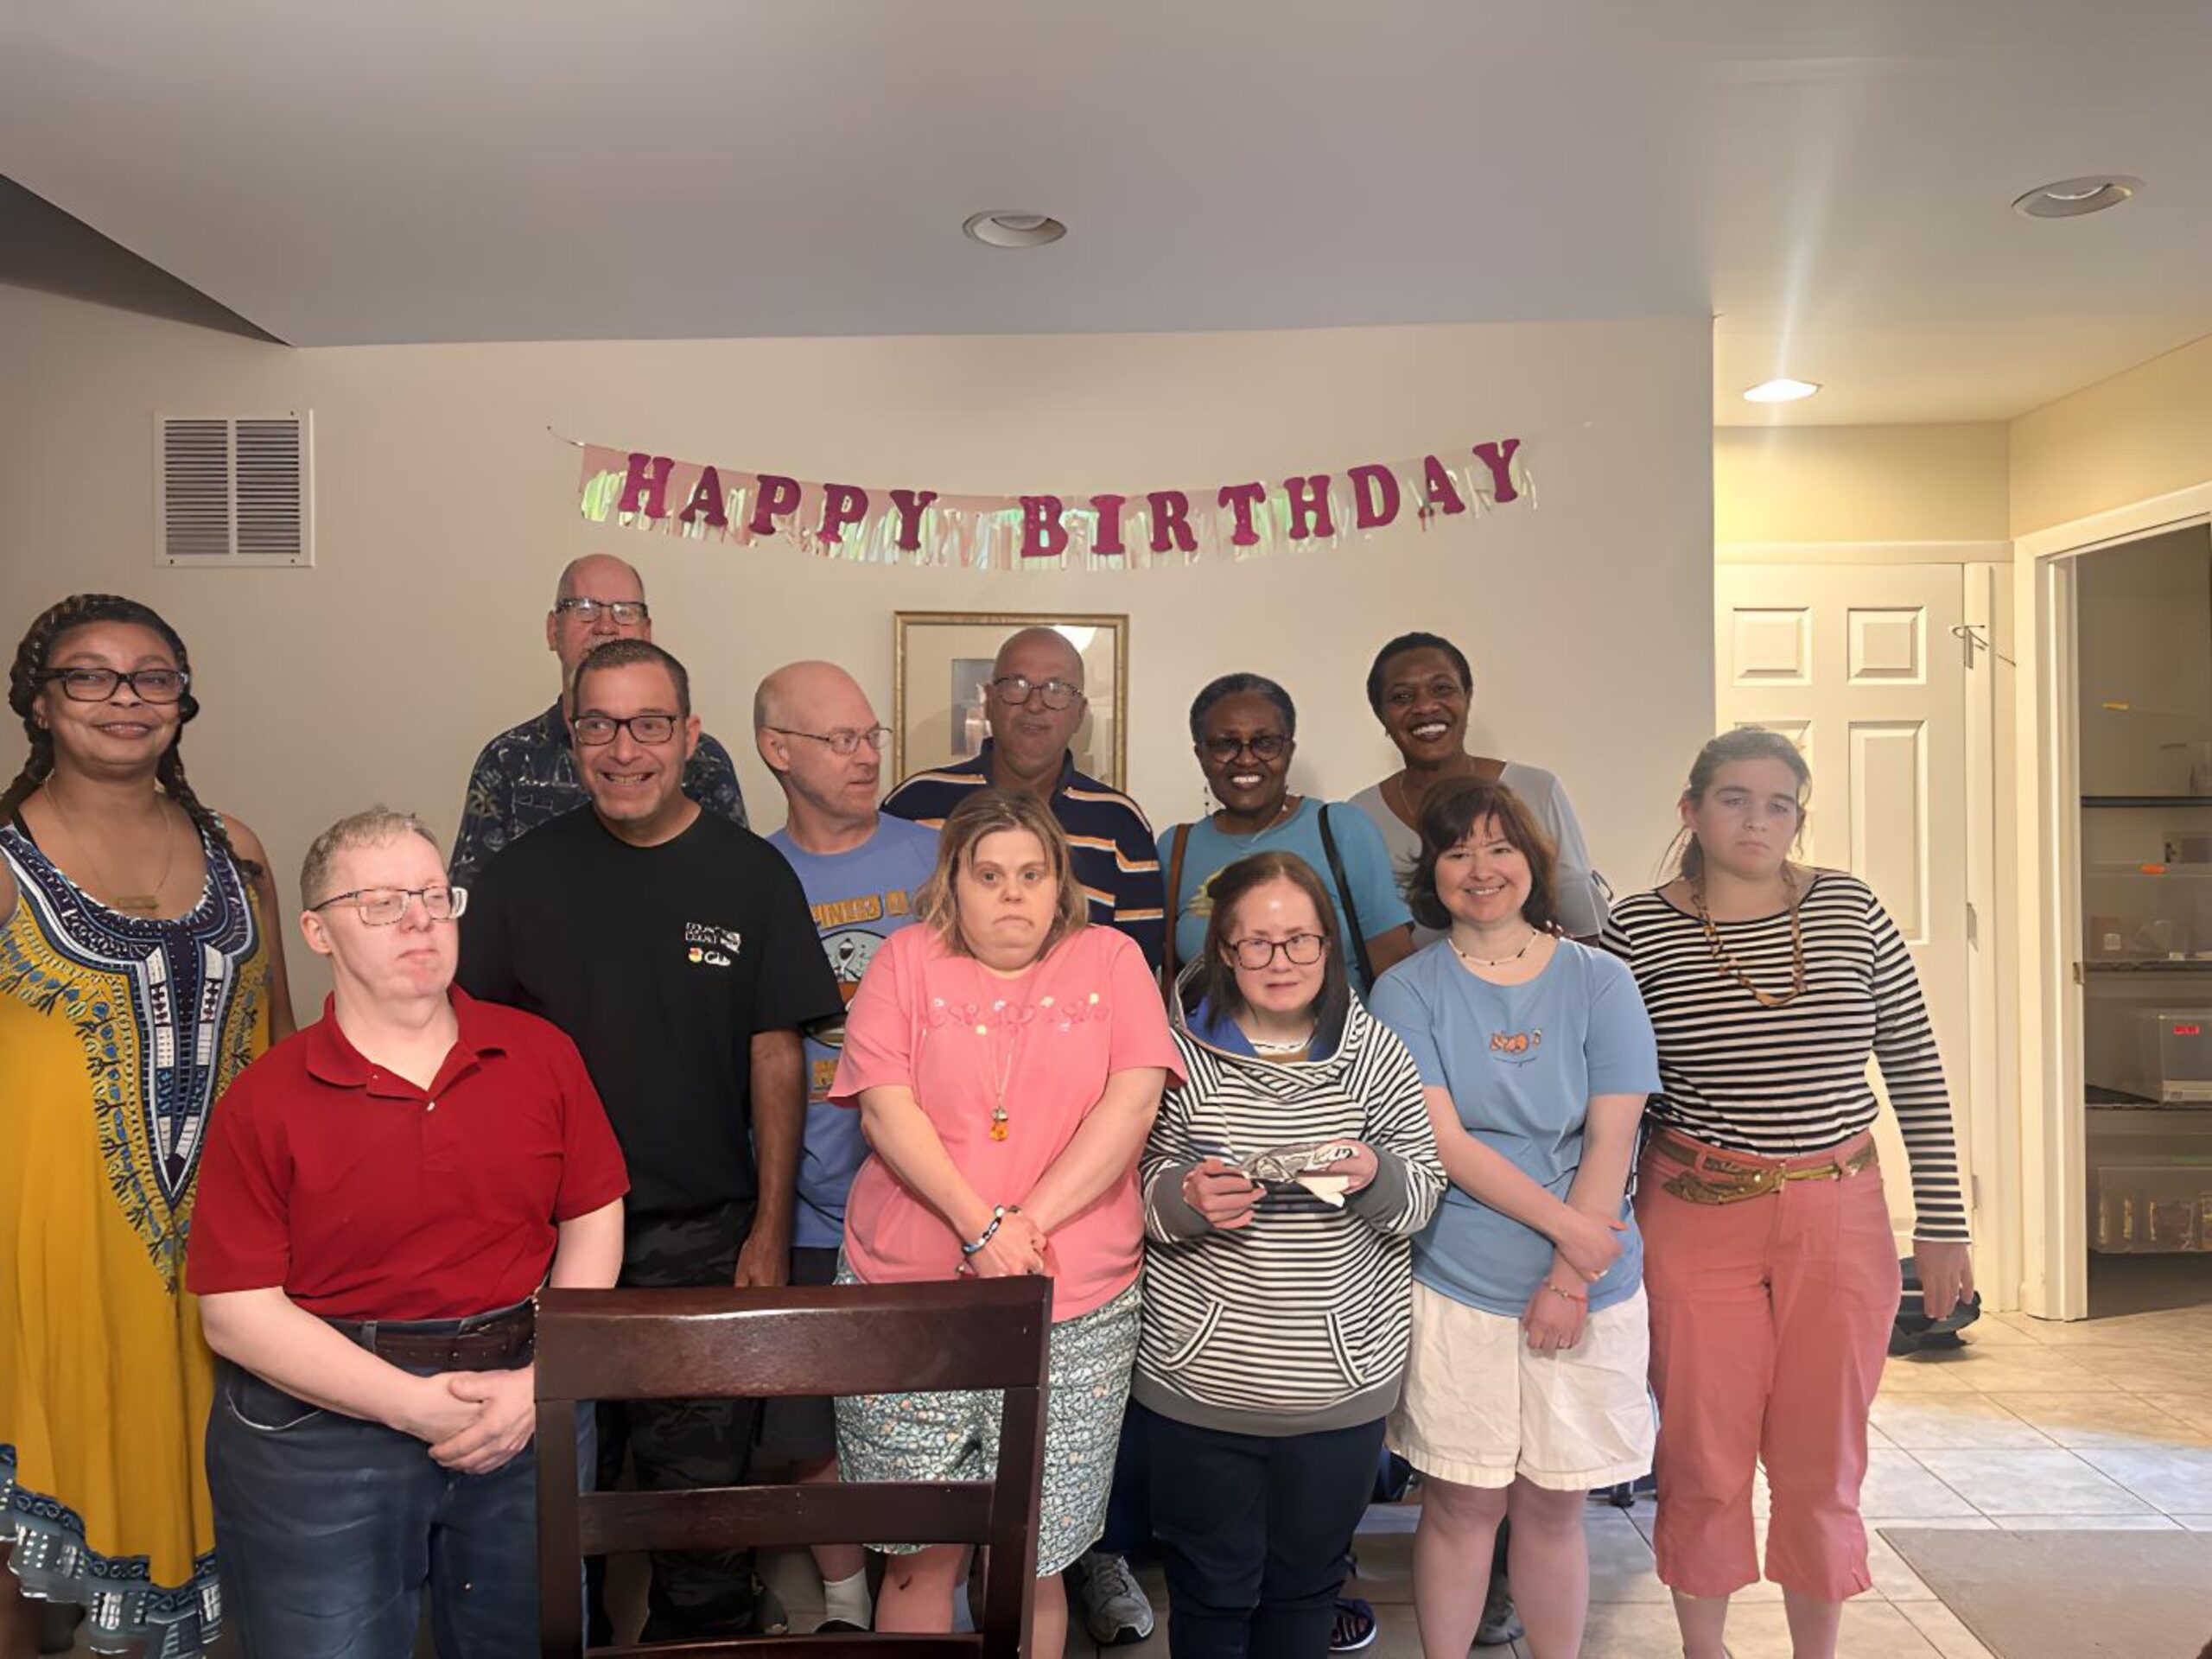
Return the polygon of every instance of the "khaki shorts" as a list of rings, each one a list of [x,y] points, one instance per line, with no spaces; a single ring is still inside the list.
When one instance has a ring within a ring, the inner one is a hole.
[[[1656,1424],[1649,1391],[1649,1331],[1646,1298],[1641,1287],[1630,1299],[1590,1316],[1578,1344],[1564,1351],[1533,1351],[1517,1319],[1478,1309],[1415,1283],[1411,1354],[1401,1402],[1389,1421],[1388,1443],[1426,1476],[1474,1487],[1504,1488],[1518,1476],[1549,1491],[1586,1491],[1632,1481],[1651,1470]]]

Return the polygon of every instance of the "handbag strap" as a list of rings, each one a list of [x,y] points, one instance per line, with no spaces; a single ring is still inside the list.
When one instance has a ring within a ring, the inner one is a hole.
[[[1178,976],[1176,935],[1182,909],[1180,883],[1191,825],[1186,823],[1175,825],[1173,831],[1170,861],[1166,886],[1168,909],[1163,948],[1163,982],[1172,998]]]
[[[1330,825],[1329,804],[1323,803],[1319,810],[1319,827],[1326,861],[1338,893],[1341,915],[1351,933],[1361,982],[1360,989],[1363,997],[1371,993],[1376,976],[1363,930],[1357,913],[1340,852]]]

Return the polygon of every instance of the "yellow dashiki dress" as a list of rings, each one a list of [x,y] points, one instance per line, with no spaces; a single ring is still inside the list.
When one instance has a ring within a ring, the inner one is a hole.
[[[195,1178],[211,1107],[270,1037],[269,969],[262,922],[242,872],[203,834],[207,876],[199,903],[183,918],[151,920],[111,910],[86,896],[44,857],[19,820],[0,826],[0,850],[18,898],[0,936],[0,1536],[14,1539],[11,1564],[29,1596],[83,1605],[93,1647],[113,1653],[143,1637],[147,1659],[191,1659],[214,1637],[220,1611],[203,1452],[213,1365],[182,1279]]]

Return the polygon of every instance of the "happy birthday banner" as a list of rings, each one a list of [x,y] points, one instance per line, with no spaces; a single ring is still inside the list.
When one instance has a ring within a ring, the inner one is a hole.
[[[1278,485],[1253,480],[1202,490],[1170,489],[1088,494],[946,495],[935,491],[814,481],[585,444],[579,486],[582,514],[589,521],[747,544],[781,538],[817,556],[856,561],[996,570],[1108,569],[1190,563],[1219,552],[1240,559],[1341,543],[1406,523],[1419,526],[1535,500],[1522,439],[1510,436],[1398,461],[1359,463],[1332,473],[1287,477]]]

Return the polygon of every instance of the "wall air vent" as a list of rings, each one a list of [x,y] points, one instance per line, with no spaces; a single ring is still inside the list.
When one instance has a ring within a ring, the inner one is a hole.
[[[270,416],[156,416],[156,564],[166,568],[311,567],[313,563],[312,413],[302,411]]]

